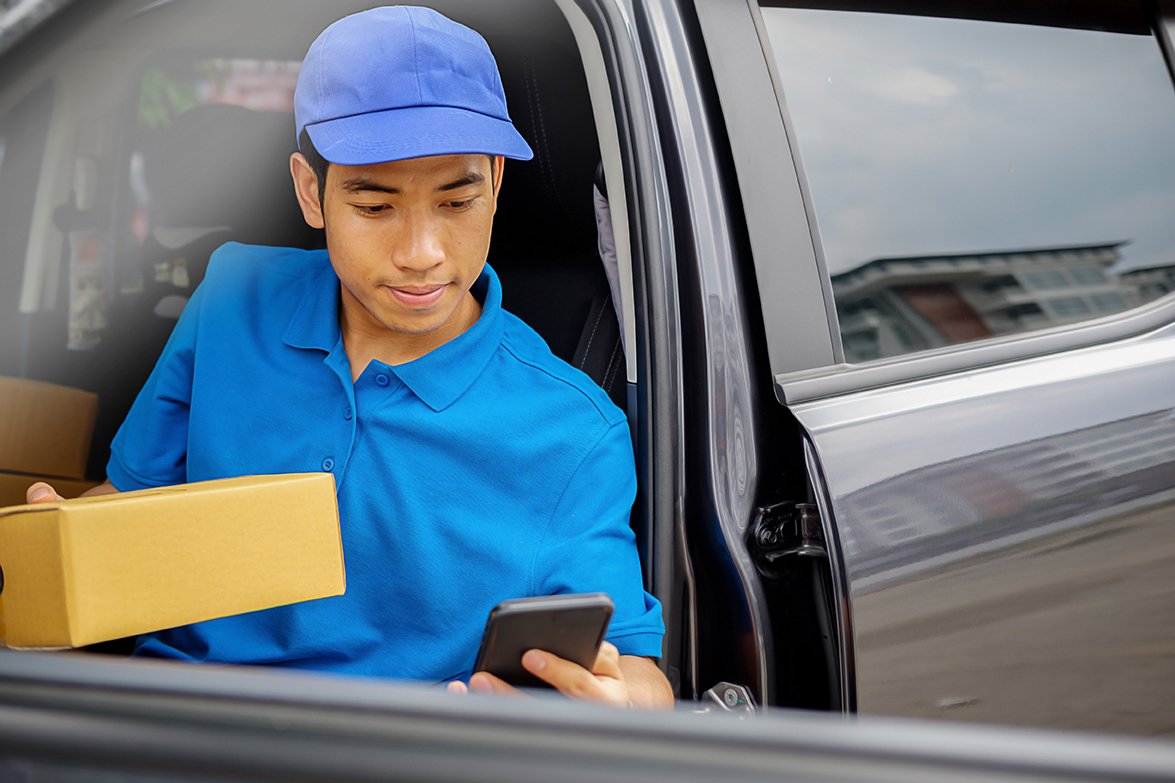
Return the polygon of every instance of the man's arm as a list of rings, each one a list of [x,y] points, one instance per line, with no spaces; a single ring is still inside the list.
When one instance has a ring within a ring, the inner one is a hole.
[[[26,502],[31,504],[52,502],[64,500],[51,485],[44,482],[36,482],[26,490]],[[108,479],[103,483],[84,491],[79,497],[86,497],[118,493],[119,492]]]
[[[635,656],[620,656],[619,663],[628,687],[630,704],[635,707],[645,709],[672,709],[675,700],[670,683],[651,658]]]

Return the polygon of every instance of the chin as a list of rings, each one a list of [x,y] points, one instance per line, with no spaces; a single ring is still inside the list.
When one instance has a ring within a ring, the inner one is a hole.
[[[419,321],[397,321],[385,322],[384,326],[393,332],[406,335],[413,335],[415,336],[426,335],[435,331],[444,323],[443,319],[436,321],[431,320],[425,321],[423,319]]]

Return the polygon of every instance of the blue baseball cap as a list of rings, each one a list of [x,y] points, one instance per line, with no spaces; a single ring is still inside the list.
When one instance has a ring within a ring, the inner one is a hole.
[[[434,155],[476,153],[530,160],[534,153],[510,121],[497,65],[485,40],[477,33],[426,7],[394,6],[373,9],[345,17],[325,29],[311,45],[302,64],[295,93],[295,119],[299,138],[303,128],[324,160],[340,165],[365,165]]]

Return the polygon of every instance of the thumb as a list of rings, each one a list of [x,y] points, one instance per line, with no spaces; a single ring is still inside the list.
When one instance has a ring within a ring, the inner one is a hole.
[[[26,492],[26,501],[31,504],[59,501],[64,499],[55,491],[53,487],[44,482],[37,482],[30,486]]]

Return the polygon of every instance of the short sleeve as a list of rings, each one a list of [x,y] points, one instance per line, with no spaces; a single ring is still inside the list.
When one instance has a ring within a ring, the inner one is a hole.
[[[118,490],[125,491],[183,483],[187,480],[186,462],[193,368],[202,289],[198,287],[186,306],[149,378],[137,397],[128,415],[112,441],[107,477]]]
[[[608,429],[586,456],[569,482],[552,516],[537,553],[535,572],[535,595],[604,592],[611,596],[616,608],[606,638],[625,655],[661,657],[664,628],[659,601],[644,591],[635,536],[628,523],[636,492],[635,464],[626,421],[621,421]]]

